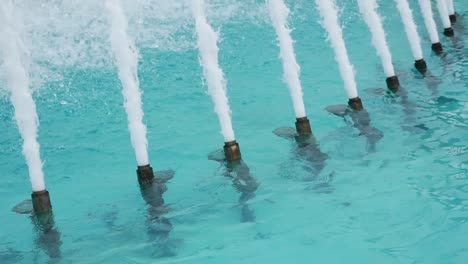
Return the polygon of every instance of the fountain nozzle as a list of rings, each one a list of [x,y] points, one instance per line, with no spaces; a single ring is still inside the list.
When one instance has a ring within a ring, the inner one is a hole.
[[[362,100],[358,97],[353,98],[349,99],[348,103],[349,107],[356,111],[360,111],[364,109],[362,102]]]
[[[386,80],[387,88],[394,93],[395,93],[399,90],[400,86],[399,80],[397,76],[396,75],[394,76],[388,77]]]
[[[450,27],[446,28],[445,27],[443,34],[448,37],[452,37],[454,36],[454,32],[452,28]]]
[[[443,52],[443,48],[441,43],[439,42],[435,43],[433,43],[431,47],[433,51],[434,51],[436,55],[441,55]]]
[[[457,19],[456,14],[451,14],[450,16],[449,14],[450,21],[452,25],[456,23]]]
[[[427,65],[424,59],[419,59],[421,60],[416,60],[414,66],[415,64],[415,67],[420,73],[425,74],[427,71]]]
[[[236,161],[241,159],[241,154],[240,150],[239,145],[236,140],[232,140],[234,141],[225,142],[224,149],[225,156],[227,161],[231,162],[232,161]]]
[[[42,214],[50,212],[52,209],[49,192],[46,190],[42,190],[44,191],[35,191],[31,194],[32,200],[33,209],[36,215],[37,214]]]
[[[307,117],[305,116],[306,117],[296,118],[296,122],[295,124],[297,133],[300,135],[308,135],[312,134],[310,123]]]
[[[138,166],[137,169],[137,175],[140,186],[143,185],[149,184],[153,181],[154,177],[154,173],[152,168],[149,163],[148,165]]]

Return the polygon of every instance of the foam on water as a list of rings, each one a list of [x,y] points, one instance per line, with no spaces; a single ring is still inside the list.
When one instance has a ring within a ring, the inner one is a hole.
[[[113,67],[113,56],[108,37],[109,28],[106,15],[105,1],[84,0],[80,1],[62,1],[58,0],[44,1],[22,0],[15,2],[15,6],[22,12],[24,21],[23,40],[25,44],[30,50],[32,89],[36,91],[44,82],[42,76],[47,76],[49,81],[58,80],[63,80],[63,72],[69,69],[100,69],[105,68],[109,69]],[[157,4],[149,0],[122,0],[121,4],[129,23],[128,35],[134,39],[136,45],[139,49],[154,48],[163,51],[176,51],[181,52],[196,49],[196,42],[193,36],[193,22],[187,0],[160,0]],[[206,8],[207,14],[214,22],[213,26],[217,27],[223,24],[241,17],[250,23],[266,22],[268,18],[266,10],[254,0],[246,0],[241,3],[234,0],[216,0],[209,3]],[[4,68],[0,60],[0,69]]]

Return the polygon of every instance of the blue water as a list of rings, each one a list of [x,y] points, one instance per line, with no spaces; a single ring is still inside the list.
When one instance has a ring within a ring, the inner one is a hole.
[[[61,233],[61,260],[51,260],[40,246],[40,234],[35,231],[29,217],[11,212],[12,207],[30,196],[30,185],[21,147],[22,142],[13,119],[13,109],[7,96],[0,97],[0,263],[311,263],[466,263],[468,256],[468,77],[468,3],[455,0],[460,22],[455,29],[457,44],[440,34],[446,53],[444,60],[432,54],[428,37],[417,5],[412,3],[428,68],[441,81],[434,95],[428,88],[425,80],[414,70],[412,57],[394,1],[381,1],[380,13],[385,14],[384,25],[397,72],[415,110],[414,117],[407,118],[400,104],[374,91],[385,86],[385,76],[370,41],[370,33],[362,20],[354,1],[337,1],[343,10],[341,20],[350,58],[355,67],[360,96],[372,119],[372,125],[385,133],[374,153],[367,153],[365,140],[355,128],[322,110],[328,105],[346,103],[347,99],[332,51],[329,47],[312,1],[287,1],[292,10],[291,24],[304,92],[306,109],[321,150],[330,157],[318,180],[303,182],[308,175],[301,161],[294,158],[294,144],[273,134],[274,129],[281,126],[294,126],[294,113],[288,90],[282,79],[282,68],[275,33],[260,2],[250,1],[228,20],[210,20],[221,31],[220,62],[226,76],[235,132],[245,161],[254,176],[261,184],[249,206],[255,214],[255,222],[242,223],[239,195],[233,188],[231,180],[223,176],[224,166],[206,158],[208,153],[222,147],[223,141],[212,103],[202,82],[197,50],[186,42],[194,40],[193,32],[182,30],[173,36],[171,46],[181,42],[181,49],[150,48],[142,45],[139,71],[148,135],[150,160],[154,170],[173,169],[176,173],[163,197],[171,211],[164,216],[174,226],[167,240],[155,241],[147,232],[147,207],[139,191],[135,173],[136,163],[129,136],[116,69],[112,66],[92,67],[66,66],[55,70],[61,77],[43,81],[34,94],[40,120],[39,134],[47,188],[51,194],[57,230]],[[170,248],[173,256],[164,255],[164,248]],[[426,130],[413,127],[422,124]],[[212,4],[222,6],[222,0]]]

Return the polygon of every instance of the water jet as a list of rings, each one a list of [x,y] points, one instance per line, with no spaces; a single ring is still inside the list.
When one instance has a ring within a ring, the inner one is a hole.
[[[357,85],[355,79],[353,66],[350,61],[344,40],[342,30],[339,23],[338,12],[335,1],[325,0],[316,0],[316,5],[322,20],[322,25],[328,34],[330,43],[335,53],[335,58],[338,63],[340,75],[341,75],[348,98],[354,98],[358,96]]]
[[[293,40],[290,33],[291,31],[287,25],[287,21],[290,10],[288,8],[284,3],[283,0],[268,0],[269,13],[279,41],[280,50],[280,54],[283,64],[283,77],[288,86],[292,100],[296,117],[296,130],[299,136],[309,135],[312,134],[310,123],[306,116],[305,106],[303,100],[303,94],[299,75],[300,71],[300,68],[296,60],[293,44]]]
[[[227,87],[223,72],[219,65],[218,56],[219,48],[217,44],[219,36],[207,21],[205,14],[205,4],[203,0],[192,0],[190,5],[195,21],[195,29],[197,36],[197,45],[199,50],[200,62],[208,87],[208,91],[215,106],[215,111],[218,117],[225,143],[224,150],[225,159],[229,162],[233,161],[237,161],[241,159],[241,155],[238,143],[235,139],[234,131],[232,126],[231,115],[228,98],[226,93]]]
[[[322,19],[322,26],[324,27],[328,34],[331,45],[335,53],[335,57],[338,62],[341,75],[349,98],[348,105],[338,105],[326,107],[326,110],[331,113],[344,118],[345,116],[349,115],[353,121],[353,126],[355,127],[366,137],[368,144],[367,148],[369,153],[375,151],[375,144],[383,137],[383,133],[379,130],[369,125],[370,123],[370,118],[368,113],[363,107],[362,102],[358,95],[353,67],[348,56],[341,28],[338,21],[338,13],[335,1],[325,0],[315,0],[316,4]]]
[[[418,0],[419,4],[424,20],[425,26],[429,34],[432,45],[431,47],[435,54],[438,55],[442,54],[443,49],[441,44],[437,30],[437,28],[436,24],[434,20],[431,2],[426,0]]]
[[[395,0],[398,9],[400,14],[400,16],[404,25],[405,30],[411,49],[414,58],[416,63],[415,64],[416,68],[421,72],[422,69],[427,70],[427,66],[424,61],[423,56],[420,37],[417,31],[417,28],[414,20],[412,11],[407,0]]]
[[[455,14],[454,1],[452,0],[447,0],[447,5],[449,17],[450,21],[452,25],[456,23],[457,19],[456,12]]]
[[[20,134],[23,140],[23,151],[29,171],[29,175],[33,191],[31,195],[34,213],[39,214],[51,211],[51,204],[49,195],[45,185],[43,169],[42,170],[43,163],[40,156],[40,146],[37,140],[39,122],[35,103],[29,88],[30,84],[30,80],[28,66],[25,62],[29,60],[28,53],[25,49],[25,45],[22,41],[22,36],[21,27],[15,28],[16,11],[12,1],[6,1],[0,5],[0,32],[2,32],[2,38],[0,38],[0,49],[3,55],[3,63],[9,67],[6,67],[7,86],[11,94],[10,98],[15,112],[14,116]]]
[[[452,24],[450,20],[448,6],[446,0],[436,0],[437,6],[439,13],[444,29],[444,30],[443,34],[448,37],[452,37],[454,36],[454,32],[451,26]]]
[[[388,46],[380,15],[377,12],[378,3],[374,0],[358,0],[359,9],[364,19],[372,34],[372,44],[376,49],[381,61],[387,80],[386,80],[388,89],[394,92],[398,91],[399,87],[398,79],[395,74],[395,72],[392,61],[392,57]]]
[[[106,0],[106,7],[109,13],[110,31],[110,38],[111,46],[118,69],[118,75],[122,85],[122,93],[124,100],[124,107],[127,114],[128,127],[130,132],[131,143],[134,149],[138,167],[137,169],[138,181],[140,185],[150,183],[154,177],[152,169],[149,164],[149,160],[147,148],[146,127],[143,121],[143,113],[140,89],[138,75],[138,51],[133,41],[128,34],[128,22],[121,6],[120,0]]]

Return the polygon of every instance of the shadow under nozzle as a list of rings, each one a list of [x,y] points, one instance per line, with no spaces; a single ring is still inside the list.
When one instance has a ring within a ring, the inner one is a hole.
[[[46,190],[42,190],[44,191],[39,191],[31,193],[33,209],[35,213],[37,215],[46,213],[51,211],[52,209],[49,192]]]
[[[355,97],[348,100],[348,104],[352,109],[356,111],[360,111],[364,109],[362,102],[362,101],[359,97]]]
[[[305,116],[306,117],[296,118],[295,124],[297,133],[300,135],[308,135],[312,134],[310,123],[307,117]]]
[[[395,76],[397,75],[386,78],[386,80],[387,88],[394,93],[395,93],[399,90],[400,86],[399,80],[397,76]]]
[[[152,168],[149,163],[148,165],[138,166],[137,169],[137,175],[139,184],[142,185],[150,184],[153,181],[154,177],[154,173]]]
[[[453,27],[448,27],[450,28],[445,28],[443,34],[448,37],[452,37],[454,36],[454,32],[452,28]]]
[[[457,19],[456,14],[451,14],[450,16],[449,14],[450,21],[452,25],[456,23]]]
[[[232,161],[236,161],[241,159],[241,154],[240,150],[239,145],[236,140],[232,140],[234,141],[225,142],[224,149],[225,156],[227,161],[231,162]]]
[[[421,60],[416,60],[414,65],[415,67],[420,73],[425,74],[427,71],[427,65],[424,59],[419,59]]]
[[[441,43],[439,42],[435,43],[433,43],[431,47],[435,54],[437,55],[441,55],[443,52],[443,48]]]

